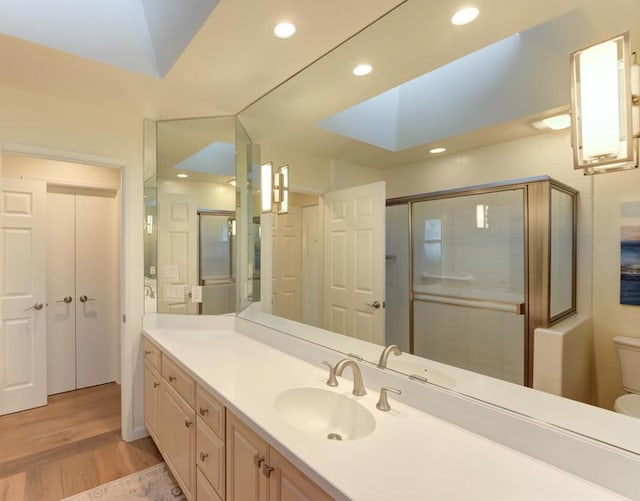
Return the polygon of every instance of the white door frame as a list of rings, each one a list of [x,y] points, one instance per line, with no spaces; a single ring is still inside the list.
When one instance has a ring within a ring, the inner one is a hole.
[[[143,386],[142,371],[136,370],[142,366],[141,338],[144,294],[142,264],[143,258],[143,236],[139,222],[143,221],[144,212],[143,201],[143,177],[141,165],[139,172],[125,159],[47,148],[34,145],[12,144],[1,144],[0,153],[4,152],[54,160],[97,165],[121,169],[121,218],[120,303],[122,322],[120,326],[120,373],[119,381],[121,385],[121,431],[124,441],[131,441],[148,436],[143,421],[143,410],[142,406]]]

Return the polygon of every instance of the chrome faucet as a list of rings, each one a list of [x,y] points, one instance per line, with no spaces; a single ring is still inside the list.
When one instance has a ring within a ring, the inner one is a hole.
[[[384,348],[379,360],[378,364],[378,368],[387,369],[387,360],[390,354],[392,353],[397,356],[401,355],[401,350],[397,345],[393,344]]]
[[[342,359],[337,363],[333,369],[334,376],[341,376],[344,369],[348,366],[352,368],[353,376],[353,394],[357,396],[361,396],[366,395],[366,391],[364,385],[360,369],[358,365],[355,361],[348,359]],[[337,386],[337,380],[336,383]]]

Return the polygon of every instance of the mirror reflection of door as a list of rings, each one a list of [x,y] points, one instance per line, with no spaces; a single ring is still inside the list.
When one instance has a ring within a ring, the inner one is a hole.
[[[235,280],[233,254],[235,246],[235,213],[231,211],[200,211],[198,213],[199,267],[199,278],[198,282],[202,288],[202,300],[199,313],[204,314],[223,314],[235,312]]]

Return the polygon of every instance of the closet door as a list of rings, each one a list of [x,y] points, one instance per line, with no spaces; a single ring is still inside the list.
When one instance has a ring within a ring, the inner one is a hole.
[[[119,242],[117,198],[113,192],[86,190],[76,190],[76,240],[75,245],[76,267],[76,351],[76,368],[77,388],[81,388],[114,381],[116,379],[119,330]]]
[[[77,299],[75,291],[75,188],[51,187],[47,188],[47,361],[47,393],[51,395],[76,389],[76,376],[75,367],[76,343],[75,322]]]

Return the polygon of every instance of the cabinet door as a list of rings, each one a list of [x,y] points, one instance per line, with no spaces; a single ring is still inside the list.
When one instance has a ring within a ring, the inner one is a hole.
[[[161,386],[160,405],[160,439],[164,456],[168,465],[173,473],[188,499],[192,499],[192,492],[195,485],[195,412],[163,378]]]
[[[269,464],[273,469],[269,478],[269,501],[320,501],[334,499],[306,476],[272,447],[270,447],[269,454]]]
[[[227,483],[226,488],[228,501],[267,501],[267,477],[261,473],[261,467],[267,456],[267,446],[265,442],[231,413],[227,410],[226,446],[227,450]]]
[[[161,378],[158,372],[152,366],[149,362],[145,361],[144,366],[144,419],[145,425],[151,436],[160,448],[158,432],[159,399],[161,390]]]

